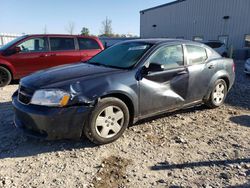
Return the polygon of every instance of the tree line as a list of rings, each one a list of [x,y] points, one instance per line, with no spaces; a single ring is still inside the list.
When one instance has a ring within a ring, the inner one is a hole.
[[[112,25],[112,20],[107,17],[106,18],[102,23],[100,33],[98,36],[99,37],[116,37],[116,38],[120,37],[124,38],[129,37],[138,37],[138,36],[130,34],[118,34],[113,32]],[[65,31],[70,34],[74,34],[75,30],[75,26],[74,22],[69,22],[65,27]],[[91,33],[89,29],[90,28],[85,27],[83,27],[80,32],[80,35],[89,36],[96,36],[92,34]],[[45,24],[44,30],[44,34],[47,34],[47,27]]]

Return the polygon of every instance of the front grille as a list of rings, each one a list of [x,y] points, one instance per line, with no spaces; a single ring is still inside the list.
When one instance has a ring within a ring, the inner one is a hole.
[[[28,88],[21,85],[19,88],[18,97],[19,101],[24,104],[29,104],[33,95],[34,91]]]

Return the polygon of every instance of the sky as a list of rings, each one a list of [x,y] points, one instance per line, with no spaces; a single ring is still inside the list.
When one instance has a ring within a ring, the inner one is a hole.
[[[20,34],[25,33],[27,34],[44,33],[46,27],[47,32],[60,34],[67,33],[66,29],[69,23],[74,23],[74,34],[79,34],[83,26],[89,28],[91,34],[99,35],[100,33],[102,22],[107,17],[112,20],[113,33],[139,35],[140,31],[140,11],[149,8],[173,1],[174,0],[95,0],[0,0],[0,33],[15,33]]]

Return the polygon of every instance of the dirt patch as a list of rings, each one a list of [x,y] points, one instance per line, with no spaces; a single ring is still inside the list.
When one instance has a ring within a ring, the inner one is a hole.
[[[102,188],[119,187],[123,187],[128,183],[126,182],[130,180],[127,180],[126,171],[127,166],[132,163],[132,162],[133,161],[122,158],[123,157],[110,156],[102,161],[101,166],[100,164],[99,169],[95,176],[93,183],[93,186],[97,188]]]

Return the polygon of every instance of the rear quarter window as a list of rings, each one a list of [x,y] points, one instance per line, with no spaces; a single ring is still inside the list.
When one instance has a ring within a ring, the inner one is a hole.
[[[88,50],[101,49],[97,41],[93,39],[83,38],[78,38],[79,49],[82,50]]]

